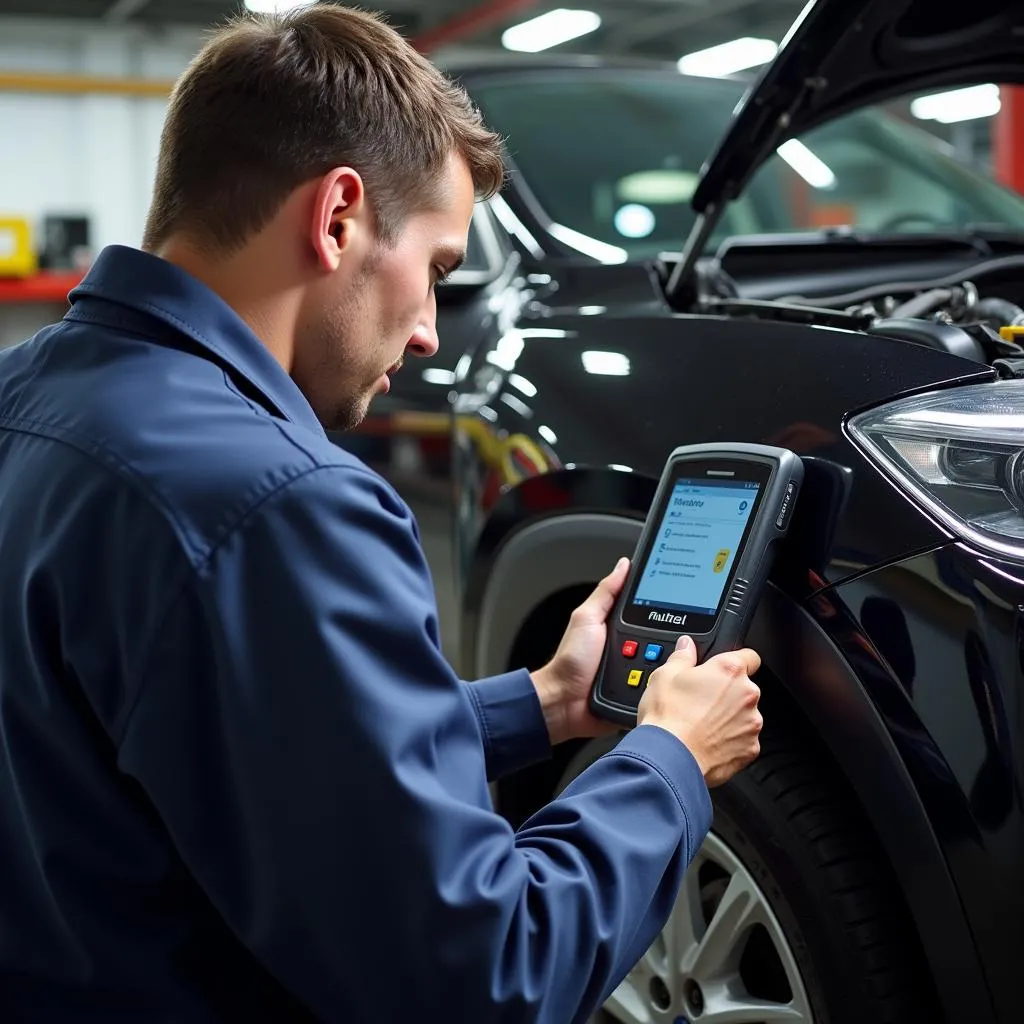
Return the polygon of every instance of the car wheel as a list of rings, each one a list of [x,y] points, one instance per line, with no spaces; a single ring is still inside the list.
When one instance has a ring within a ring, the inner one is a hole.
[[[590,1024],[756,1024],[775,1021],[796,1024],[858,1024],[935,1019],[917,948],[897,889],[857,807],[808,728],[799,726],[790,710],[774,715],[766,695],[762,700],[766,722],[759,759],[727,785],[713,790],[714,818],[712,829],[688,870],[673,911],[660,935]],[[578,753],[559,783],[559,790],[613,744],[614,740],[594,743]]]

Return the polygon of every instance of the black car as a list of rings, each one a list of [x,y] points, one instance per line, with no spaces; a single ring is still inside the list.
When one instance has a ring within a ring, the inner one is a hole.
[[[487,351],[492,365],[517,343],[510,329],[564,306],[587,316],[662,315],[668,310],[662,286],[649,277],[669,269],[698,216],[691,203],[700,172],[745,92],[746,82],[684,76],[672,65],[543,55],[448,64],[447,70],[463,81],[492,124],[508,139],[511,181],[500,198],[476,206],[466,265],[438,290],[440,352],[428,361],[410,360],[356,432],[335,437],[393,480],[416,510],[436,577],[446,651],[459,660],[459,616],[451,569],[451,396],[456,380],[464,381],[471,350]],[[876,108],[853,110],[799,135],[760,163],[742,195],[720,210],[699,249],[736,274],[746,298],[776,298],[786,287],[829,290],[834,279],[818,274],[818,253],[828,230],[832,256],[845,271],[834,283],[867,284],[893,274],[934,269],[937,242],[921,233],[939,227],[952,270],[989,243],[978,240],[977,228],[1024,231],[1024,201],[963,166],[937,138]],[[499,488],[532,471],[534,442],[547,448],[544,430],[486,446],[494,467],[486,486]],[[772,243],[781,234],[790,280],[762,277],[758,261],[775,259]],[[843,235],[843,225],[888,237],[882,259],[866,245],[866,237]],[[503,401],[528,400],[519,374]],[[500,354],[493,344],[505,337]]]
[[[903,95],[1024,79],[1024,15],[1006,0],[947,7],[918,0],[822,0],[808,7],[755,85],[684,78],[673,71],[545,61],[458,69],[489,123],[508,138],[512,178],[501,198],[478,209],[469,266],[440,296],[442,358],[404,371],[422,374],[401,408],[382,409],[350,443],[387,471],[418,510],[441,591],[457,590],[460,634],[448,633],[453,657],[468,678],[548,658],[571,608],[636,540],[665,457],[678,444],[735,440],[788,446],[804,459],[805,482],[791,530],[748,640],[760,651],[765,728],[760,759],[714,795],[715,820],[664,933],[606,1007],[617,1021],[1020,1022],[1020,963],[1024,954],[1024,822],[1021,805],[1024,680],[1024,201],[962,167],[912,126],[864,107]],[[518,825],[614,741],[560,746],[550,762],[505,780],[494,790],[497,809]],[[712,135],[733,116],[717,149]]]

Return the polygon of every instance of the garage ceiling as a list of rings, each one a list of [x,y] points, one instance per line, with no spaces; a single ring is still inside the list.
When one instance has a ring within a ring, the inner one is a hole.
[[[376,0],[360,0],[361,6],[382,10],[394,25],[410,36],[423,36],[461,47],[500,47],[501,32],[512,25],[561,6],[591,10],[599,14],[602,22],[598,31],[557,47],[552,52],[631,54],[671,59],[708,46],[747,35],[780,40],[803,6],[805,0],[570,0]],[[0,0],[0,16],[19,16],[87,19],[100,22],[160,25],[209,25],[241,9],[241,0]]]

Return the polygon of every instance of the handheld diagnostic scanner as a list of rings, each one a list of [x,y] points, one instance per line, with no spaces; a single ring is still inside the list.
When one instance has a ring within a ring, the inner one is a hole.
[[[687,634],[696,642],[699,660],[741,646],[772,565],[776,545],[786,535],[803,476],[803,464],[789,449],[738,443],[690,445],[674,449],[665,466],[624,586],[608,622],[608,639],[590,698],[593,714],[629,727],[636,725],[637,707],[651,673],[667,660],[680,636]]]

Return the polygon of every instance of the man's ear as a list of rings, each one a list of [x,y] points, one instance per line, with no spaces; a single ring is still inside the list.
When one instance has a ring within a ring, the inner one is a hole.
[[[361,223],[361,215],[365,206],[365,195],[362,179],[356,171],[348,167],[340,167],[331,170],[321,178],[314,195],[310,228],[313,251],[317,262],[321,269],[331,272],[338,268],[344,250],[351,246],[354,232]]]

